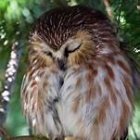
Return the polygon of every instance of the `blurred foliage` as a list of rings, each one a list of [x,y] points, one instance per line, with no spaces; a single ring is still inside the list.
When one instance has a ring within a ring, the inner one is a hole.
[[[127,43],[127,47],[129,48],[125,48],[130,52],[128,52],[131,58],[132,57],[134,59],[138,66],[138,70],[140,67],[140,23],[140,1],[136,0],[127,0],[129,1],[117,0],[118,1],[113,0],[111,4],[113,8],[114,12],[115,22],[116,20],[119,30],[120,36],[123,37],[123,41]]]
[[[21,112],[20,99],[20,87],[23,75],[25,72],[27,62],[26,61],[26,49],[29,31],[31,30],[31,27],[34,22],[43,12],[58,6],[73,5],[81,4],[96,8],[100,10],[106,14],[117,26],[119,35],[121,40],[123,40],[127,44],[125,49],[128,51],[128,55],[132,57],[137,64],[139,70],[140,68],[140,1],[138,0],[107,0],[27,0],[0,0],[0,92],[2,89],[4,78],[4,74],[9,57],[11,47],[14,41],[19,41],[21,45],[19,46],[22,53],[22,57],[21,58],[17,76],[13,91],[13,93],[9,107],[8,117],[5,126],[9,133],[10,134],[15,136],[28,134],[28,127],[25,122],[25,120]],[[137,135],[140,137],[140,96],[139,91],[136,95],[136,107],[133,122],[133,126]],[[130,140],[135,140],[135,135],[132,127],[130,127]]]

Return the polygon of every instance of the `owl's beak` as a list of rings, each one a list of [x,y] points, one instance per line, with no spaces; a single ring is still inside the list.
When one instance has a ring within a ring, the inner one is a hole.
[[[57,59],[57,64],[60,69],[64,71],[65,69],[65,64],[64,60],[60,59]]]

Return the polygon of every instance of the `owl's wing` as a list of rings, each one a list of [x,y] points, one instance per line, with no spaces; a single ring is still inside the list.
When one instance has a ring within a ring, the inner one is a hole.
[[[60,83],[61,79],[59,73],[60,72],[55,71],[55,73],[52,69],[46,68],[41,68],[39,69],[34,71],[34,70],[28,72],[24,77],[21,90],[22,105],[23,107],[24,113],[26,117],[30,124],[34,134],[37,134],[45,136],[53,137],[57,136],[58,137],[62,137],[62,129],[61,125],[56,108],[55,107],[58,101],[59,101],[59,97],[58,92],[60,87],[61,81]]]
[[[139,70],[140,65],[138,64],[133,56],[132,57],[128,48],[127,44],[123,43],[125,42],[120,42],[120,47],[123,52],[124,52],[125,56],[128,61],[128,62],[130,65],[132,71],[133,85],[135,91],[140,90],[140,68]]]

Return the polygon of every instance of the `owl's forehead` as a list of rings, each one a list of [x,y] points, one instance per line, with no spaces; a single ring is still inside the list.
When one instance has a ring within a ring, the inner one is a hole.
[[[60,8],[54,9],[50,11],[45,13],[41,16],[40,17],[37,22],[34,29],[34,32],[38,32],[36,33],[51,47],[56,50],[60,48],[67,39],[75,35],[77,32],[82,31],[86,31],[86,32],[91,30],[91,26],[93,26],[93,24],[99,20],[104,20],[105,18],[101,13],[86,7],[78,6],[76,6],[74,7]]]

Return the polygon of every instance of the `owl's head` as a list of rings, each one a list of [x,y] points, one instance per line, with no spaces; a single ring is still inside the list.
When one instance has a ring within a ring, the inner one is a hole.
[[[94,54],[94,44],[89,33],[85,31],[79,31],[73,36],[67,39],[59,48],[60,49],[55,49],[53,48],[41,39],[36,33],[34,34],[32,39],[35,39],[31,41],[31,50],[39,56],[42,57],[43,61],[44,59],[48,65],[56,64],[60,69],[64,69],[67,67],[65,66],[70,66],[74,64],[80,64],[93,58]]]
[[[86,62],[92,61],[102,47],[101,45],[103,42],[106,43],[108,37],[112,37],[115,41],[114,33],[113,29],[108,20],[101,12],[93,10],[89,8],[80,6],[76,6],[74,7],[60,8],[49,11],[42,15],[38,20],[34,28],[30,38],[30,52],[36,54],[36,57],[40,58],[46,65],[57,65],[62,69],[75,64],[88,63]],[[106,49],[104,50],[108,50],[110,49]],[[33,56],[33,60],[35,59]]]

